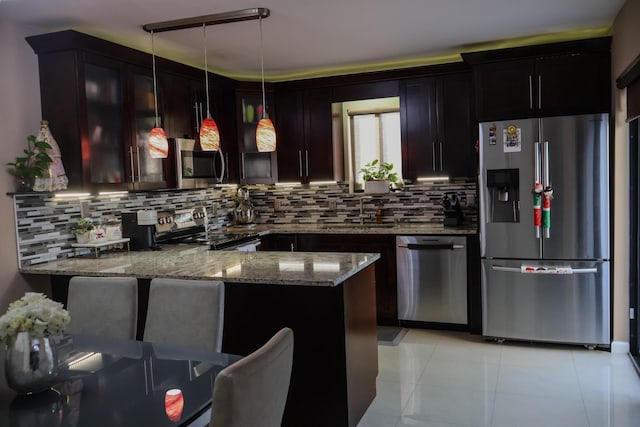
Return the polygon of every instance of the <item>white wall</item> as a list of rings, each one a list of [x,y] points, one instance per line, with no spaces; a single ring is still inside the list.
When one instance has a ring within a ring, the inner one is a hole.
[[[0,104],[0,143],[2,148],[0,152],[0,166],[14,160],[22,151],[25,146],[27,135],[34,134],[38,131],[41,118],[38,68],[37,57],[24,38],[28,35],[23,27],[0,16],[0,51],[2,55],[0,86],[2,97]],[[48,291],[41,278],[27,282],[18,272],[17,261],[16,236],[14,225],[13,198],[5,194],[14,190],[13,177],[4,171],[0,175],[0,218],[4,219],[0,223],[0,306],[0,313],[4,312],[9,303],[23,295],[26,290]]]

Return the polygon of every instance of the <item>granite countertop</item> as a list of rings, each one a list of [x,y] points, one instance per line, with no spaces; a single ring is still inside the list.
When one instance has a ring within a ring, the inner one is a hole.
[[[477,234],[477,225],[465,225],[454,227],[445,227],[440,223],[435,223],[411,224],[405,223],[395,224],[353,224],[339,223],[335,224],[325,223],[310,223],[308,224],[263,224],[237,225],[224,228],[223,232],[234,234],[234,233],[241,234],[249,232],[247,231],[263,234],[275,233],[282,234],[307,234],[311,233],[332,234],[373,234],[386,235],[390,234],[395,235],[472,235]]]
[[[236,282],[247,283],[313,286],[336,286],[379,259],[381,255],[373,253],[271,252],[210,251],[207,246],[189,245],[169,245],[158,251],[122,252],[105,253],[98,258],[80,257],[70,258],[21,268],[19,272],[30,274],[106,276],[131,276],[148,279],[158,277],[185,279],[215,279],[230,283]]]

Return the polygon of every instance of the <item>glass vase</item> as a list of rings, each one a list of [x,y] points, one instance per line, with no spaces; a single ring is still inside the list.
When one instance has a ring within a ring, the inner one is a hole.
[[[19,394],[29,394],[41,392],[47,390],[56,382],[58,370],[58,364],[55,344],[47,337],[34,337],[28,332],[20,332],[7,338],[5,357],[5,375],[8,386]]]

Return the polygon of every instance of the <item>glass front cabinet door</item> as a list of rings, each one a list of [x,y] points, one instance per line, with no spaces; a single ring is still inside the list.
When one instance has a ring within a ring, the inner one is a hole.
[[[238,115],[238,132],[240,167],[240,184],[273,184],[277,182],[277,159],[276,152],[258,152],[256,142],[256,126],[265,113],[262,98],[262,92],[258,90],[245,90],[239,89],[236,93],[236,99]],[[277,124],[274,119],[275,115],[273,109],[273,93],[267,92],[266,99],[268,115],[274,123],[277,136]]]
[[[69,189],[98,190],[128,190],[166,188],[167,159],[150,159],[147,141],[149,131],[155,126],[155,105],[151,56],[71,30],[26,37],[29,43],[38,55],[42,114],[43,119],[48,120],[52,132],[59,142],[63,162],[69,181]],[[162,102],[158,102],[160,125],[162,125]],[[159,101],[163,100],[158,83]]]

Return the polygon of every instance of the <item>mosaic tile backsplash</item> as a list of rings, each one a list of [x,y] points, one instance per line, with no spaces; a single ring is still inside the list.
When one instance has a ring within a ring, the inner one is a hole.
[[[71,245],[77,241],[71,230],[76,218],[83,216],[90,217],[95,224],[106,223],[108,219],[119,218],[122,212],[134,212],[140,209],[170,210],[204,206],[207,210],[209,229],[214,230],[233,224],[233,213],[237,205],[236,185],[196,190],[159,191],[73,198],[56,197],[53,193],[18,193],[13,196],[14,204],[19,266],[25,266],[75,256],[75,251]],[[262,224],[366,223],[376,221],[375,212],[380,209],[383,223],[443,223],[444,217],[441,201],[445,193],[456,193],[464,212],[465,224],[477,224],[476,183],[447,184],[407,185],[403,190],[381,195],[369,195],[361,193],[349,193],[346,188],[338,184],[299,186],[248,186],[250,197],[256,211],[256,222]]]

